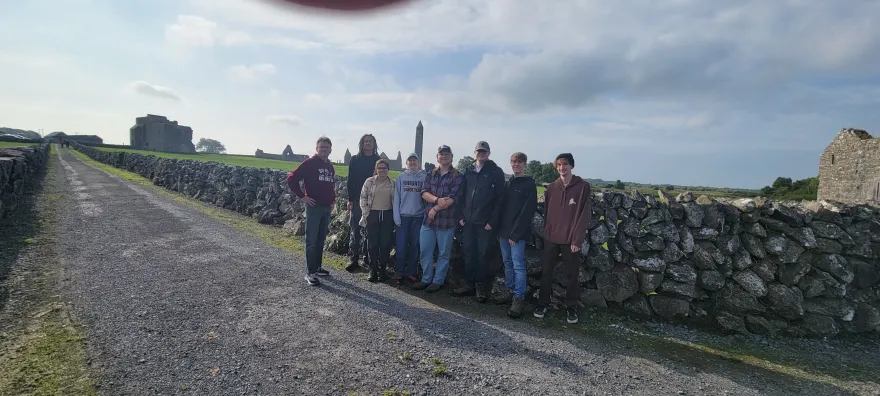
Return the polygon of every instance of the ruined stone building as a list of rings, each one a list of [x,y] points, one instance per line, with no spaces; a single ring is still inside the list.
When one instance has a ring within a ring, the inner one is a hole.
[[[840,131],[826,148],[820,157],[819,166],[819,182],[817,199],[853,204],[860,203],[880,203],[880,140],[872,137],[867,131],[853,128],[845,128]]]
[[[401,153],[399,150],[397,156],[396,160],[389,159],[387,155],[383,151],[380,155],[380,158],[383,159],[388,160],[389,164],[389,170],[396,170],[400,171],[404,170],[404,166],[402,166],[402,158]]]
[[[192,141],[193,135],[193,130],[187,126],[179,125],[177,121],[170,121],[165,116],[148,114],[146,117],[137,117],[135,125],[130,128],[130,146],[135,149],[150,150],[167,152],[188,153],[195,153],[195,147]]]
[[[349,165],[352,156],[349,149],[346,149],[344,156],[343,163],[347,166]]]
[[[296,162],[303,162],[310,156],[301,154],[295,154],[292,149],[291,145],[287,145],[280,155],[276,154],[271,154],[263,152],[261,149],[257,149],[255,153],[255,157],[262,158],[280,160]]]

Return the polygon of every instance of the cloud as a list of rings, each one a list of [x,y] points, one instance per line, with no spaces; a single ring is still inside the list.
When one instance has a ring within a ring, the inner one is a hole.
[[[245,45],[263,45],[274,46],[296,50],[307,50],[320,48],[322,44],[299,39],[277,35],[264,37],[255,37],[246,31],[230,29],[224,27],[215,22],[200,16],[188,15],[178,15],[175,23],[167,25],[165,29],[165,41],[177,46],[190,47],[236,46]]]
[[[238,80],[251,81],[259,79],[263,77],[273,75],[277,72],[277,68],[273,64],[267,63],[250,65],[252,66],[240,65],[232,66],[229,71],[230,76]]]
[[[138,94],[176,101],[182,101],[182,96],[170,88],[142,81],[135,81],[129,85],[132,90]]]
[[[268,122],[280,124],[295,127],[299,127],[304,125],[304,120],[298,116],[294,115],[272,115],[265,118]]]

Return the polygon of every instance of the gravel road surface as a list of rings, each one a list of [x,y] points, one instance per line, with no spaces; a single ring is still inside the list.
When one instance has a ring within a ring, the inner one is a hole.
[[[598,336],[572,328],[536,326],[531,319],[511,320],[497,313],[501,307],[463,302],[461,310],[446,310],[430,300],[453,297],[405,292],[390,284],[368,284],[361,275],[332,270],[321,287],[309,287],[303,279],[304,257],[284,252],[163,195],[108,174],[79,160],[66,150],[57,150],[71,194],[59,222],[67,294],[77,318],[88,328],[89,361],[103,395],[196,394],[201,395],[290,394],[375,395],[391,389],[416,395],[756,395],[761,394],[828,395],[851,394],[834,386],[768,371],[706,354],[698,359],[685,359],[628,345],[624,332],[618,337]]]

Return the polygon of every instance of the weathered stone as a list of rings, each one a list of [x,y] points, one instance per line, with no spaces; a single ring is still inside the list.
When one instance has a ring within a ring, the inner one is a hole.
[[[741,211],[746,213],[750,213],[756,211],[756,205],[754,199],[750,198],[741,198],[743,199],[738,199],[732,202],[731,204]]]
[[[751,268],[760,278],[766,282],[770,282],[776,279],[777,268],[776,264],[768,260],[758,260],[756,264]]]
[[[693,238],[696,240],[715,240],[719,234],[717,230],[709,228],[702,228],[696,229],[692,231]]]
[[[606,300],[620,303],[637,293],[639,289],[638,279],[635,273],[630,267],[624,266],[615,266],[611,271],[600,272],[596,274],[596,284],[599,291]]]
[[[676,262],[683,258],[685,255],[675,243],[669,243],[665,248],[662,253],[662,258],[665,262],[670,263]]]
[[[703,224],[708,227],[713,229],[719,227],[724,221],[724,217],[725,217],[720,204],[714,202],[709,204],[705,205],[704,210],[705,215],[703,219]]]
[[[855,313],[855,307],[850,303],[842,299],[837,299],[819,298],[817,299],[808,299],[804,301],[803,308],[805,312],[829,316],[848,322],[853,320]]]
[[[619,245],[623,251],[631,255],[635,255],[636,251],[633,243],[631,239],[624,233],[620,233],[616,239]]]
[[[866,303],[860,303],[856,310],[854,321],[856,331],[864,333],[865,332],[877,331],[880,332],[880,308],[872,306]]]
[[[804,251],[804,249],[787,238],[777,234],[769,235],[765,241],[764,246],[768,253],[777,256],[784,263],[794,263]]]
[[[854,274],[848,267],[847,260],[842,256],[835,254],[823,254],[814,257],[813,266],[831,274],[844,283],[851,283],[854,278]]]
[[[669,296],[659,295],[650,295],[649,300],[654,312],[658,315],[665,318],[670,319],[678,317],[685,317],[689,316],[689,302],[684,300]]]
[[[640,292],[647,295],[655,292],[662,282],[665,276],[661,273],[653,273],[651,272],[639,271],[638,276],[639,278]]]
[[[597,227],[589,231],[590,240],[593,244],[600,245],[608,240],[609,236],[609,231],[604,224],[600,222]]]
[[[787,286],[779,284],[771,284],[767,289],[766,298],[775,313],[784,318],[789,319],[797,319],[804,315],[804,297],[800,290],[796,288],[791,288]]]
[[[637,251],[657,251],[665,249],[665,243],[662,237],[652,235],[648,235],[640,238],[634,238],[633,241],[635,247]]]
[[[823,253],[836,254],[840,254],[843,250],[843,246],[835,240],[824,238],[816,238],[816,244],[815,251]]]
[[[614,267],[614,263],[611,259],[609,252],[605,250],[600,248],[598,249],[591,249],[588,253],[585,262],[587,267],[597,270],[601,272],[607,271]]]
[[[680,240],[680,247],[683,252],[688,253],[692,253],[694,250],[694,239],[692,234],[687,226],[682,226],[679,228]]]
[[[715,291],[721,289],[726,283],[725,278],[722,274],[717,271],[713,270],[707,270],[703,271],[699,271],[697,282],[697,286],[701,287],[703,289],[711,291]]]
[[[755,223],[759,221],[762,217],[759,211],[754,211],[756,212],[747,213],[743,213],[741,214],[741,218],[742,222],[749,224],[750,223]]]
[[[695,245],[693,254],[692,256],[696,267],[702,269],[716,269],[716,262],[711,253],[701,245]]]
[[[796,228],[791,236],[794,239],[799,242],[802,247],[809,248],[813,248],[817,246],[817,241],[815,236],[813,232],[810,228],[802,227],[800,228]]]
[[[748,334],[744,319],[741,317],[725,311],[722,311],[717,314],[716,319],[716,323],[722,328],[726,330],[735,332],[743,334]]]
[[[666,263],[661,259],[657,257],[648,257],[650,258],[638,259],[638,258],[633,260],[633,265],[641,270],[652,272],[663,273],[666,268]]]
[[[740,270],[745,269],[751,267],[754,263],[750,255],[744,248],[740,248],[740,250],[735,253],[732,259],[733,264],[733,268]]]
[[[634,198],[632,206],[630,209],[634,216],[639,219],[646,217],[648,210],[648,205],[645,201],[641,200],[635,200]]]
[[[738,251],[742,245],[739,236],[735,235],[723,235],[718,237],[716,245],[721,252],[726,255],[732,255]]]
[[[808,225],[814,232],[816,236],[836,240],[845,240],[845,244],[850,244],[851,238],[839,225],[824,221],[814,220]]]
[[[609,234],[609,236],[615,236],[618,232],[618,211],[611,209],[605,211],[605,224]]]
[[[715,297],[718,301],[718,305],[733,312],[744,313],[757,313],[766,312],[766,307],[759,302],[756,297],[743,289],[737,283],[727,283]]]
[[[745,290],[756,297],[763,297],[767,292],[767,286],[765,282],[751,270],[744,270],[742,271],[738,271],[733,274],[733,279]]]
[[[756,222],[757,223],[750,223],[744,226],[747,233],[763,238],[767,236],[766,230],[764,228],[761,224]]]
[[[779,320],[769,320],[763,317],[755,315],[746,315],[746,326],[749,331],[756,334],[770,335],[772,338],[787,328],[787,324],[783,321]]]
[[[834,319],[828,316],[810,314],[806,314],[803,318],[801,326],[809,335],[820,337],[824,337],[837,335],[839,333],[839,329]]]
[[[700,206],[693,202],[688,201],[682,203],[683,209],[684,207],[686,225],[689,227],[701,227],[703,224],[703,220],[705,216],[704,212]]]
[[[743,247],[750,255],[760,259],[766,258],[766,252],[763,244],[757,236],[748,233],[744,233],[740,235],[740,239]]]
[[[589,306],[601,308],[607,308],[607,303],[604,297],[600,291],[596,289],[586,289],[581,293],[580,300],[585,306]]]
[[[631,237],[636,238],[643,237],[648,234],[636,217],[628,217],[619,225],[625,234]]]
[[[672,280],[668,279],[664,279],[660,286],[659,290],[663,292],[679,295],[692,298],[696,298],[700,296],[698,290],[694,284],[676,282]]]
[[[862,289],[869,289],[880,282],[880,261],[876,261],[872,264],[855,258],[848,259],[849,265],[854,275],[854,285]]]
[[[660,209],[652,208],[648,210],[647,214],[641,222],[642,226],[648,226],[654,224],[661,223],[665,221],[665,217],[663,213]]]
[[[802,277],[812,270],[812,254],[806,252],[794,263],[789,264],[781,263],[778,264],[778,277],[782,283],[788,286],[793,286],[798,284]]]
[[[783,205],[776,203],[775,202],[773,206],[775,210],[772,215],[773,217],[782,221],[791,226],[796,227],[802,227],[805,223],[803,215],[793,208]]]
[[[649,317],[653,315],[652,309],[646,296],[639,294],[637,294],[624,301],[622,305],[625,310],[632,312],[641,316]]]
[[[675,281],[692,285],[696,284],[697,274],[693,265],[687,262],[681,263],[667,263],[667,265],[665,273],[667,278]]]

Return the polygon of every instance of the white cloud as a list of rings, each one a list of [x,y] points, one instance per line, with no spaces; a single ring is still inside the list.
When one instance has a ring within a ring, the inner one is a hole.
[[[142,81],[135,81],[128,86],[135,92],[142,95],[177,101],[182,101],[182,96],[170,88]]]
[[[232,77],[239,80],[248,81],[258,80],[259,79],[266,76],[276,75],[277,69],[273,64],[267,63],[262,63],[260,64],[255,64],[250,66],[242,65],[235,65],[230,68],[229,72]]]
[[[280,124],[295,127],[300,127],[304,125],[304,121],[301,117],[294,115],[272,115],[265,118],[268,122]]]
[[[254,45],[267,45],[296,50],[307,50],[321,48],[321,44],[315,42],[277,35],[268,37],[255,37],[248,32],[241,30],[228,29],[215,22],[200,16],[188,15],[178,15],[176,23],[167,25],[165,29],[165,40],[174,45],[185,47],[202,47],[225,46]]]

